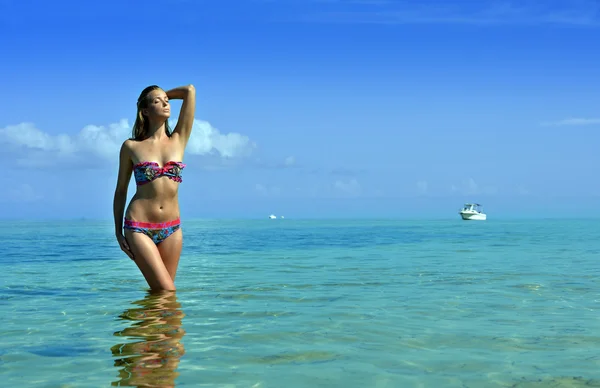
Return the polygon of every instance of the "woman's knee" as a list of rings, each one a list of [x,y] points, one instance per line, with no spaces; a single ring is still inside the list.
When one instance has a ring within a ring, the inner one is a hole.
[[[153,290],[156,291],[176,291],[176,286],[170,277],[170,275],[168,279],[164,279],[161,277],[154,285],[150,285]]]
[[[175,285],[170,275],[164,265],[162,261],[158,263],[152,263],[156,265],[147,265],[151,263],[138,263],[139,268],[146,279],[151,289],[158,291],[175,291],[176,289]]]

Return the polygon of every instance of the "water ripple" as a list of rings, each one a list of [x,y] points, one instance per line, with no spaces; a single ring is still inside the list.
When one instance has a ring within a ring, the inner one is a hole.
[[[476,223],[429,221],[260,221],[186,221],[185,243],[178,276],[178,292],[166,295],[145,294],[145,285],[133,263],[121,253],[112,238],[112,225],[103,222],[59,223],[17,223],[1,230],[6,240],[0,275],[0,308],[5,318],[0,334],[0,365],[5,383],[11,386],[105,386],[109,385],[200,386],[242,386],[255,387],[296,386],[390,387],[407,386],[474,387],[595,386],[600,380],[599,270],[600,241],[595,236],[599,221],[516,221]]]

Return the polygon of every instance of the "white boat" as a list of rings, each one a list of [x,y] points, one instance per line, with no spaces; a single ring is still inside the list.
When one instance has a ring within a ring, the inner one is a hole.
[[[466,203],[462,209],[459,212],[463,220],[486,220],[487,216],[483,211],[481,204],[471,203]]]
[[[271,219],[275,219],[278,218],[274,215],[272,214],[268,217]]]

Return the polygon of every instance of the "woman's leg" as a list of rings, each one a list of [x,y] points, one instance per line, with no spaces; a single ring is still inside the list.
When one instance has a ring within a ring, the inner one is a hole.
[[[175,281],[176,274],[181,253],[182,249],[182,243],[183,237],[181,228],[180,228],[168,237],[161,242],[157,247],[163,262],[173,282]]]
[[[159,251],[153,240],[144,234],[139,232],[132,232],[131,230],[125,229],[125,236],[134,256],[134,261],[137,265],[145,278],[148,284],[152,290],[176,290],[173,280],[167,269]]]

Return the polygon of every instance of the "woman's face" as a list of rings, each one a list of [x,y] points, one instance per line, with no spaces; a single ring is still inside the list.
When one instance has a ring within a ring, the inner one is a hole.
[[[167,120],[170,116],[170,104],[167,96],[165,92],[161,89],[156,89],[148,94],[148,104],[143,113],[151,119],[160,119]]]

